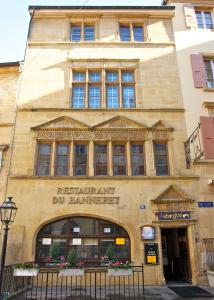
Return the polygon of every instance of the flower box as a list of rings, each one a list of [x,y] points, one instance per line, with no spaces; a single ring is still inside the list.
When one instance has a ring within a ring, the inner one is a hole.
[[[39,272],[39,270],[37,269],[16,269],[15,267],[13,274],[15,276],[26,276],[30,277],[37,276]]]
[[[60,271],[59,276],[84,276],[84,269],[72,268],[74,269],[65,269]]]
[[[208,280],[209,284],[210,287],[214,288],[214,271],[207,271]]]
[[[131,268],[127,269],[108,269],[108,276],[132,276],[133,273]]]

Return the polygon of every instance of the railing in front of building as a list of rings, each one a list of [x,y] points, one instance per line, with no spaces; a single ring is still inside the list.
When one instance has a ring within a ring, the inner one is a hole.
[[[214,238],[206,238],[208,239],[204,239],[205,248],[206,254],[206,265],[209,270],[214,270]]]
[[[191,164],[191,162],[193,159],[200,158],[203,154],[202,144],[201,140],[200,129],[201,124],[199,123],[197,127],[191,135],[184,144],[185,149],[186,165],[187,168],[190,168]]]
[[[47,300],[48,299],[83,299],[121,299],[119,298],[128,299],[138,299],[144,295],[144,271],[143,266],[132,266],[132,275],[128,276],[109,276],[107,267],[99,267],[85,268],[84,276],[59,276],[59,269],[43,268],[39,269],[39,274],[35,277],[25,277],[13,276],[13,266],[8,266],[4,268],[3,289],[3,299],[14,299],[18,300],[33,299]]]

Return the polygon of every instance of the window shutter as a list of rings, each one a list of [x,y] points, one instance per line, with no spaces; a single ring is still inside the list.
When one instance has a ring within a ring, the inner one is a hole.
[[[204,158],[207,159],[214,159],[214,118],[212,117],[200,117],[201,129],[202,135],[202,139],[204,151]]]
[[[186,26],[190,28],[196,28],[198,27],[197,20],[195,12],[194,6],[190,4],[184,4],[184,14],[185,18]]]
[[[193,73],[194,85],[196,88],[201,88],[206,87],[205,69],[204,61],[203,60],[203,56],[200,54],[192,54],[191,57],[191,61],[192,69]]]

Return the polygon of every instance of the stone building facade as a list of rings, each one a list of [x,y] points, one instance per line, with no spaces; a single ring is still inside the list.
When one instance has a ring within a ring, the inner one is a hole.
[[[173,30],[175,35],[175,39],[177,52],[177,58],[180,77],[182,94],[184,105],[188,136],[186,143],[185,141],[186,150],[187,166],[193,170],[200,178],[199,184],[197,212],[198,214],[198,226],[199,228],[197,240],[201,255],[202,263],[202,275],[205,270],[214,269],[214,258],[213,254],[214,244],[214,223],[209,221],[214,218],[214,152],[214,33],[213,29],[214,21],[214,2],[210,0],[202,1],[198,0],[184,1],[164,1],[164,4],[175,5],[175,16],[173,19]]]
[[[51,7],[30,6],[29,10],[31,17],[31,23],[24,63],[20,81],[13,143],[6,195],[13,196],[18,208],[16,220],[12,227],[9,242],[8,262],[37,260],[44,263],[54,245],[58,246],[65,257],[70,249],[76,249],[79,258],[89,263],[98,262],[110,245],[114,248],[115,255],[124,260],[131,260],[136,265],[145,264],[145,284],[164,284],[168,279],[181,278],[195,284],[201,282],[201,259],[197,242],[198,230],[198,218],[197,208],[199,179],[191,169],[186,168],[184,144],[187,138],[184,109],[182,98],[172,22],[174,8],[170,6],[152,7]]]

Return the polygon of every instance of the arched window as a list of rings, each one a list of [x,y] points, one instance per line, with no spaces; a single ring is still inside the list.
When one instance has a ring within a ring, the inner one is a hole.
[[[59,254],[67,257],[69,251],[73,249],[76,251],[78,258],[82,260],[98,262],[101,256],[106,255],[108,248],[113,246],[115,257],[124,260],[130,260],[130,241],[128,233],[120,226],[111,222],[101,219],[82,217],[70,217],[68,218],[60,219],[44,226],[37,235],[37,243],[36,260],[39,262],[45,261],[51,254],[51,250],[53,247],[58,248]]]

